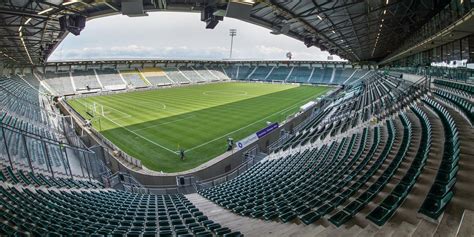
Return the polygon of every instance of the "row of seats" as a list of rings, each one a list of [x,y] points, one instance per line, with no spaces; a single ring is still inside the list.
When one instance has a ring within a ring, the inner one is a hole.
[[[313,149],[297,154],[263,162],[253,167],[248,171],[227,183],[199,192],[204,196],[236,213],[269,220],[278,219],[284,222],[299,218],[303,223],[309,224],[328,214],[338,206],[346,201],[359,188],[344,190],[364,169],[372,158],[380,142],[380,128],[376,126],[373,130],[373,140],[371,148],[366,156],[362,156],[367,143],[368,129],[364,129],[362,134],[344,138],[339,142],[335,142],[317,149]],[[359,146],[355,146],[355,140],[359,140]],[[372,175],[362,176],[368,179]],[[361,181],[360,186],[366,183]],[[373,172],[377,171],[374,167]],[[358,147],[357,151],[353,150]]]
[[[397,185],[387,197],[383,200],[381,204],[368,215],[367,218],[379,226],[384,225],[395,212],[398,207],[402,204],[415,184],[423,169],[426,162],[431,145],[432,128],[427,116],[421,109],[415,106],[410,108],[421,122],[421,141],[417,153],[408,170]]]
[[[456,176],[459,169],[458,163],[460,156],[460,146],[457,128],[453,118],[445,108],[437,102],[429,98],[425,98],[423,101],[435,111],[440,118],[444,128],[444,148],[442,160],[436,176],[435,181],[430,190],[419,211],[421,213],[433,219],[437,219],[442,213],[453,196],[454,196],[453,189],[456,182]]]
[[[453,104],[457,106],[464,114],[468,119],[470,123],[474,125],[474,104],[468,100],[446,91],[440,90],[434,90],[434,94],[442,98],[443,100],[448,101]]]
[[[88,181],[68,178],[58,177],[53,178],[48,176],[41,173],[36,173],[19,169],[12,169],[9,165],[0,170],[0,181],[7,182],[14,184],[32,185],[36,187],[46,187],[69,188],[103,188],[103,185],[97,182],[93,181]]]
[[[461,83],[450,81],[438,79],[435,79],[433,82],[435,85],[448,87],[454,89],[458,90],[461,92],[467,93],[469,95],[474,95],[474,85],[464,84],[466,83]]]
[[[328,106],[315,111],[316,115],[311,117],[305,126],[304,126],[280,146],[276,148],[275,153],[281,150],[285,151],[291,147],[303,146],[310,142],[312,143],[318,139],[322,140],[327,136],[335,136],[357,126],[358,124],[366,122],[374,116],[378,116],[391,108],[403,98],[410,98],[401,92],[404,82],[390,77],[384,77],[377,74],[373,74],[368,78],[363,80],[361,85],[348,90],[348,92],[343,95]]]
[[[18,117],[21,117],[30,121],[33,121],[37,124],[41,124],[52,127],[59,127],[50,118],[50,112],[44,109],[46,105],[39,93],[39,92],[23,82],[19,82],[18,76],[10,78],[0,76],[0,109],[11,113]]]
[[[253,67],[245,66],[232,66],[224,68],[224,70],[229,77],[236,80],[246,80],[269,81],[282,81],[300,83],[325,84],[344,84],[348,79],[352,79],[356,72],[360,72],[367,73],[367,71],[358,69],[346,68],[347,69],[337,68],[313,68],[301,66],[302,67],[288,67],[280,66],[282,67],[262,66]],[[354,78],[356,80],[362,76],[358,73]]]
[[[8,235],[29,234],[35,236],[62,236],[66,235],[79,236],[163,236],[242,236],[239,232],[235,232],[209,219],[182,195],[162,195],[140,194],[109,190],[85,191],[70,190],[61,191],[12,187],[8,188],[0,187],[1,206],[5,209],[0,216],[2,220],[0,234]]]
[[[29,165],[44,170],[55,170],[64,172],[68,167],[69,163],[65,161],[63,151],[59,148],[63,137],[62,126],[57,119],[58,117],[49,107],[44,94],[40,94],[40,83],[30,76],[15,75],[9,78],[5,77],[0,78],[0,112],[0,122],[2,125],[0,140],[1,143],[0,154],[4,160],[9,159],[17,165]],[[29,82],[23,80],[22,78],[29,78]]]
[[[293,150],[290,154],[284,149],[276,150],[274,154],[237,177],[220,185],[198,191],[201,195],[237,214],[266,220],[293,221],[297,219],[306,224],[310,224],[322,218],[326,218],[337,227],[349,221],[370,203],[376,204],[366,215],[367,219],[377,225],[382,226],[394,215],[413,189],[427,162],[432,142],[432,125],[426,111],[411,102],[406,113],[399,111],[397,116],[388,119],[382,127],[374,126],[372,139],[368,139],[369,129],[365,127],[362,133],[344,137],[316,148],[317,144],[307,138],[304,132],[290,139],[311,142],[312,146],[302,151]],[[418,211],[429,218],[437,219],[453,196],[453,188],[456,181],[460,151],[458,132],[453,119],[447,110],[433,99],[424,95],[421,105],[426,105],[440,117],[444,128],[445,140],[442,160],[434,182]],[[367,100],[377,100],[377,93],[382,94],[383,87],[399,87],[396,81],[390,80],[379,84],[380,88],[373,87],[373,97],[369,94],[361,100],[362,104]],[[413,140],[413,120],[419,121],[420,126],[418,139],[419,143]],[[374,200],[382,190],[389,190],[382,200]],[[400,169],[403,163],[409,163],[408,169]],[[382,141],[381,136],[386,128],[386,140]],[[342,123],[334,123],[333,127],[343,126]],[[414,147],[413,153],[408,153],[409,147]],[[386,188],[389,182],[396,185]],[[334,112],[329,110],[323,117]],[[315,118],[323,121],[317,114]],[[402,172],[401,179],[397,177]],[[368,181],[375,177],[374,181]]]
[[[106,90],[122,90],[128,87],[141,87],[158,86],[187,83],[194,82],[192,83],[226,80],[230,79],[225,74],[222,68],[213,67],[209,68],[201,67],[188,67],[174,68],[171,67],[167,68],[145,68],[138,70],[132,70],[98,69],[91,69],[83,71],[77,70],[70,72],[46,72],[44,75],[44,80],[54,91],[57,95],[69,94],[73,94],[78,91],[81,92],[86,92]]]

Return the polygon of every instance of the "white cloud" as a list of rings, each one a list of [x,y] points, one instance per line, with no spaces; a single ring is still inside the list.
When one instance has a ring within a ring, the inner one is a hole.
[[[221,47],[209,47],[197,49],[198,48],[189,48],[186,46],[157,48],[132,45],[127,46],[99,47],[93,47],[89,48],[87,47],[80,49],[62,49],[51,56],[49,60],[51,61],[87,59],[99,59],[122,58],[159,58],[182,59],[195,58],[204,59],[208,58],[223,59],[228,56],[228,49]]]
[[[270,34],[269,30],[252,24],[230,18],[226,19],[218,24],[214,30],[207,30],[199,18],[199,14],[189,13],[156,12],[147,17],[131,18],[119,15],[100,18],[89,21],[80,36],[76,37],[69,34],[48,60],[62,60],[112,58],[159,58],[182,59],[221,59],[228,58],[230,47],[230,38],[227,33],[229,29],[234,28],[238,30],[237,35],[234,39],[233,58],[238,59],[285,59],[286,52],[292,52],[295,59],[305,59],[324,60],[328,57],[328,52],[321,52],[317,47],[307,48],[303,43],[287,36]]]

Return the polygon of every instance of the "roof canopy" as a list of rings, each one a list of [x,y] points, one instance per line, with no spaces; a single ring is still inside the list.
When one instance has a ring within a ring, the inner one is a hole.
[[[273,34],[284,34],[302,41],[308,46],[316,46],[354,62],[361,61],[377,61],[381,60],[402,45],[405,38],[418,29],[450,1],[439,0],[432,1],[424,0],[335,0],[271,0],[261,1],[229,0],[233,3],[250,5],[250,15],[238,18],[271,29]],[[149,11],[181,11],[204,12],[211,14],[202,14],[204,20],[210,18],[219,20],[229,12],[228,6],[230,5],[228,0],[143,0],[143,7],[140,0],[3,0],[0,4],[0,60],[7,64],[34,65],[43,64],[51,53],[69,32],[82,30],[81,21],[113,14],[144,15]],[[72,31],[64,26],[65,22],[72,25]],[[63,28],[59,20],[64,16]]]

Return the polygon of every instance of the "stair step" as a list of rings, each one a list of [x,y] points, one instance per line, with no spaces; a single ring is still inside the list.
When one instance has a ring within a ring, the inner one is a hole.
[[[416,237],[433,236],[435,231],[436,231],[437,225],[437,224],[421,219],[413,233],[409,236],[414,237]]]
[[[411,224],[407,222],[402,222],[396,229],[395,227],[395,232],[390,236],[395,237],[405,237],[410,235],[415,231],[416,227],[416,226]]]
[[[456,233],[456,236],[461,236],[459,237],[468,236],[474,236],[474,211],[470,210],[465,210],[462,217],[461,222]]]

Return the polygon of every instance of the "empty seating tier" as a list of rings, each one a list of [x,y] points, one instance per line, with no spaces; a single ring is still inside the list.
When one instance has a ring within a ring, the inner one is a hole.
[[[2,205],[2,209],[0,234],[10,236],[15,235],[28,234],[36,236],[62,236],[66,235],[89,236],[93,235],[136,236],[171,236],[195,234],[197,236],[240,236],[238,232],[234,232],[230,229],[210,220],[182,195],[155,195],[130,193],[121,191],[107,190],[82,191],[76,190],[54,190],[11,187],[0,187],[0,194]]]

